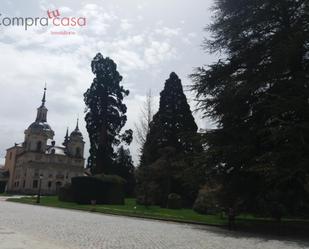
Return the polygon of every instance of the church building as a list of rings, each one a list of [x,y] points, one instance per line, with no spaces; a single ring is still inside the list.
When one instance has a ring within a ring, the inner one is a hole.
[[[53,140],[54,136],[54,132],[51,127],[47,122],[47,114],[48,110],[45,106],[46,98],[46,89],[45,87],[41,105],[37,110],[37,115],[35,121],[25,130],[24,142],[17,144],[7,150],[3,171],[7,172],[8,178],[6,186],[6,192],[10,193],[27,194],[37,194],[39,187],[42,194],[51,195],[56,194],[59,188],[70,182],[72,177],[80,176],[84,174],[84,143],[82,133],[80,132],[77,119],[76,127],[69,136],[68,129],[63,143],[59,145]]]

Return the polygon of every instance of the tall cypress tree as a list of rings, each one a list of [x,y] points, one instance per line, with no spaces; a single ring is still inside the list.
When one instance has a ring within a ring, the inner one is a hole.
[[[114,147],[119,145],[123,141],[129,144],[132,140],[132,131],[128,130],[121,134],[120,133],[127,120],[126,112],[127,110],[126,106],[123,102],[124,97],[129,95],[129,91],[124,89],[120,84],[122,77],[117,70],[117,65],[109,58],[104,58],[99,52],[94,58],[91,64],[92,71],[96,76],[91,85],[84,95],[84,99],[87,109],[85,119],[90,140],[90,155],[88,161],[88,166],[93,174],[98,174],[102,173],[109,174],[118,174],[113,167],[115,158]]]
[[[217,122],[219,128],[207,134],[208,152],[205,156],[207,160],[208,170],[213,178],[218,177],[231,203],[242,203],[245,208],[252,210],[256,209],[268,211],[277,210],[276,213],[281,213],[284,208],[293,213],[299,212],[306,209],[305,204],[309,199],[308,191],[309,175],[309,109],[308,101],[309,89],[309,2],[302,0],[217,0],[215,6],[215,19],[209,29],[213,34],[214,39],[205,41],[205,46],[213,52],[224,51],[225,58],[205,68],[199,68],[196,73],[192,75],[194,82],[193,88],[199,101],[200,107],[206,115]]]
[[[194,150],[193,145],[186,135],[190,134],[191,135],[197,133],[197,127],[182,87],[181,81],[176,73],[172,72],[166,82],[163,90],[160,94],[160,103],[158,112],[154,116],[150,126],[150,130],[144,147],[143,158],[145,164],[153,163],[155,160],[159,158],[159,150],[165,147],[174,147],[177,153],[179,152],[186,153]]]
[[[197,132],[197,126],[195,122],[182,87],[181,80],[173,71],[165,83],[164,90],[160,93],[160,104],[158,112],[154,115],[153,120],[150,125],[150,130],[142,151],[141,163],[138,172],[138,178],[139,194],[151,199],[157,199],[156,203],[165,205],[165,201],[169,192],[182,192],[181,187],[182,184],[181,179],[176,180],[178,174],[177,170],[184,170],[185,166],[181,163],[180,154],[182,158],[194,152],[196,148],[200,148],[200,144],[195,143],[194,138]],[[146,193],[151,186],[153,193]],[[176,164],[176,158],[179,158],[179,162]]]

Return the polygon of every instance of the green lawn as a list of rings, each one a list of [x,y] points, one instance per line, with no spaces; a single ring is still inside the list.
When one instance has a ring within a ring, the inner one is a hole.
[[[125,199],[125,205],[97,205],[94,207],[90,205],[80,205],[75,203],[65,202],[58,201],[58,197],[54,196],[45,197],[41,197],[41,205],[46,206],[81,210],[98,212],[103,213],[123,215],[130,216],[134,216],[148,218],[152,218],[168,220],[175,221],[192,222],[196,222],[204,224],[215,225],[225,225],[227,222],[225,218],[221,218],[220,215],[202,215],[197,213],[190,209],[171,210],[171,209],[160,208],[159,206],[151,206],[147,208],[140,205],[136,205],[135,199]],[[9,201],[31,204],[36,204],[36,197],[24,197],[19,199],[17,198],[10,198]]]
[[[95,207],[91,205],[81,205],[69,202],[62,202],[58,200],[58,197],[54,196],[45,196],[41,198],[41,202],[39,205],[62,208],[81,210],[88,211],[111,214],[147,218],[168,220],[172,221],[191,222],[208,225],[225,226],[227,225],[227,221],[226,217],[221,218],[220,214],[216,215],[202,215],[197,213],[190,209],[186,209],[174,210],[162,208],[158,206],[151,206],[147,208],[145,206],[137,205],[136,206],[135,199],[125,199],[125,205],[96,205]],[[236,221],[238,230],[255,232],[269,234],[300,235],[307,236],[305,231],[309,231],[309,220],[300,219],[284,218],[280,224],[276,223],[273,219],[269,218],[257,217],[251,214],[242,214],[238,216]],[[24,197],[22,198],[9,198],[8,201],[37,205],[35,197]]]

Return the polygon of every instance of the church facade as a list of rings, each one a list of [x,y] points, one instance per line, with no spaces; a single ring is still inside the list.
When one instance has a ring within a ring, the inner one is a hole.
[[[6,186],[6,192],[10,193],[27,194],[37,194],[40,188],[41,193],[48,195],[56,194],[59,188],[70,182],[72,177],[80,176],[84,174],[84,142],[82,134],[79,129],[77,120],[76,127],[69,136],[68,129],[63,143],[58,146],[54,140],[54,132],[47,122],[47,114],[48,110],[45,106],[46,98],[46,87],[42,99],[42,103],[37,110],[37,115],[35,121],[24,131],[24,142],[17,144],[7,150],[4,168],[3,170],[7,172],[8,178]]]

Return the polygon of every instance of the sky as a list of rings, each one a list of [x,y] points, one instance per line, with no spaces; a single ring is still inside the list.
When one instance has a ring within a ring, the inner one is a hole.
[[[110,57],[116,62],[118,70],[123,77],[122,85],[131,92],[126,99],[128,121],[125,128],[133,129],[140,115],[140,109],[145,99],[146,92],[151,89],[157,107],[159,100],[159,93],[163,89],[165,80],[169,77],[170,72],[175,71],[182,80],[185,90],[192,82],[188,76],[197,67],[210,64],[218,59],[216,56],[205,52],[201,46],[203,39],[209,35],[204,30],[205,26],[211,23],[211,12],[212,0],[97,0],[90,1],[48,0],[17,0],[11,1],[1,0],[0,7],[0,24],[0,29],[0,165],[5,157],[6,149],[24,140],[24,130],[35,120],[37,107],[39,107],[45,83],[47,84],[47,94],[48,122],[54,131],[56,144],[60,145],[63,141],[67,127],[72,131],[76,124],[77,115],[80,117],[80,127],[86,142],[85,156],[88,157],[89,142],[84,120],[85,106],[83,100],[83,94],[91,84],[94,77],[91,71],[90,63],[96,53],[101,52],[104,57]],[[16,17],[47,18],[47,11],[58,10],[60,14],[59,18],[71,17],[81,17],[86,19],[86,25],[78,27],[72,26],[39,25],[29,27],[8,25],[6,17],[11,18]],[[199,113],[194,115],[199,128],[209,128],[214,125],[207,119],[201,119]],[[137,162],[138,154],[137,144],[134,140],[130,147],[135,162]],[[185,91],[193,112],[196,104],[192,93]],[[70,35],[60,35],[58,31],[75,33]]]

